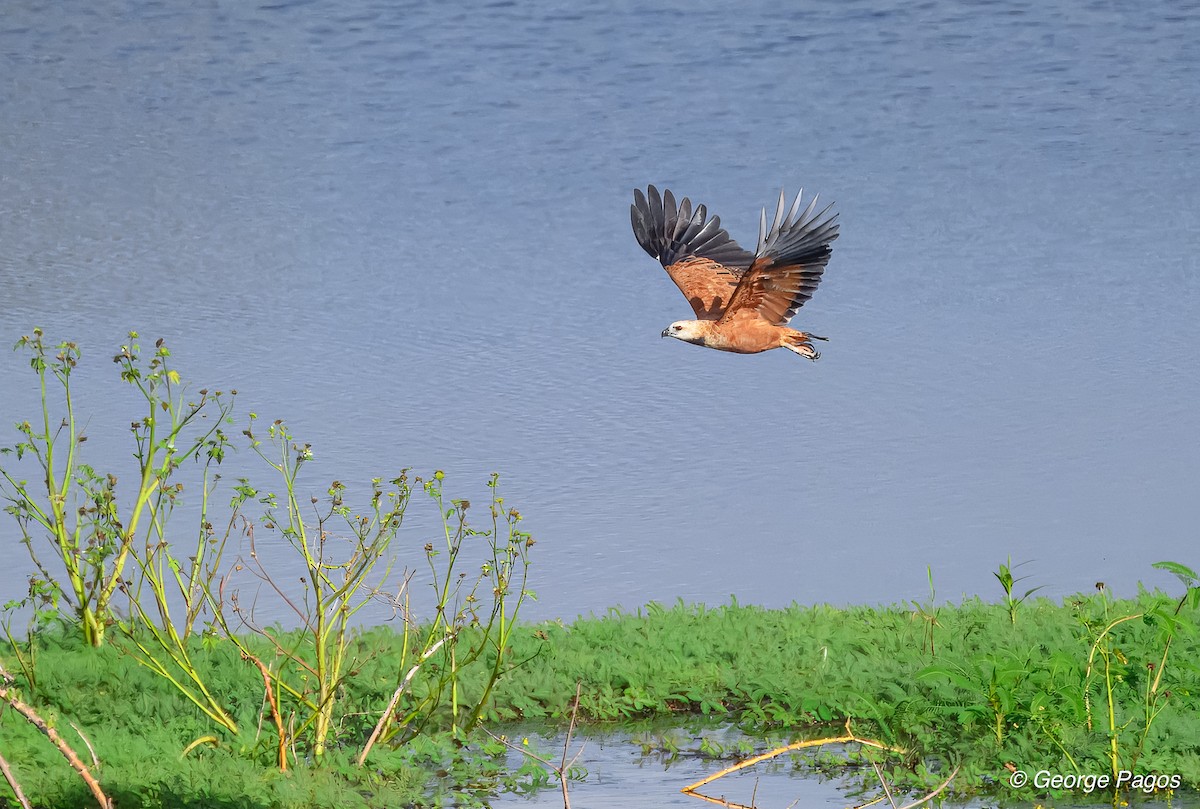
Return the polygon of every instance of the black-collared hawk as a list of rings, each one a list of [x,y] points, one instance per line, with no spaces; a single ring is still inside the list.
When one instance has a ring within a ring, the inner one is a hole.
[[[814,361],[820,357],[810,341],[827,339],[786,327],[798,309],[814,295],[831,254],[831,242],[838,237],[837,213],[830,213],[832,204],[815,214],[817,197],[800,213],[802,190],[788,210],[782,190],[772,225],[768,228],[765,208],[762,212],[756,253],[747,252],[731,239],[716,215],[709,219],[704,204],[694,208],[687,197],[677,206],[671,190],[662,194],[651,184],[645,194],[635,189],[631,213],[633,229],[638,242],[647,253],[658,259],[692,306],[697,319],[673,322],[661,334],[705,347],[737,353],[756,353],[782,347]]]

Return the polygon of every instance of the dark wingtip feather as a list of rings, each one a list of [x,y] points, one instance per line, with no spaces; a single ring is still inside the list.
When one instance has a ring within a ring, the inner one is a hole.
[[[677,204],[673,193],[668,188],[660,195],[659,190],[651,183],[644,195],[639,188],[634,190],[634,202],[631,208],[631,220],[635,236],[645,251],[666,266],[689,256],[708,258],[726,266],[745,270],[755,257],[737,245],[721,227],[718,216],[707,219],[707,208],[701,204],[692,209],[690,199],[685,197]]]
[[[781,191],[773,224],[768,231],[766,227],[766,212],[764,208],[760,222],[760,237],[757,254],[770,257],[780,264],[802,263],[828,256],[831,251],[830,243],[839,236],[838,213],[829,214],[834,204],[827,204],[819,213],[813,214],[820,195],[815,195],[803,212],[797,216],[803,192],[801,191],[785,217],[786,198]]]

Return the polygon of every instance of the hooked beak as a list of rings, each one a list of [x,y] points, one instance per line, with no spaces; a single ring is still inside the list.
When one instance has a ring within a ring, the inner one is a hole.
[[[661,336],[663,338],[665,338],[669,336],[669,326],[662,331]]]

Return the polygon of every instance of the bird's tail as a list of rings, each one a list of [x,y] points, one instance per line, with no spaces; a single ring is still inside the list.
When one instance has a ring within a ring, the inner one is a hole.
[[[814,362],[820,358],[820,352],[813,347],[811,340],[817,340],[826,341],[828,338],[792,330],[788,330],[783,340],[783,347]]]

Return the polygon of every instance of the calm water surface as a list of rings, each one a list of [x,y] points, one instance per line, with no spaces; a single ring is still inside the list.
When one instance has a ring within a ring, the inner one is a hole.
[[[356,487],[405,467],[447,470],[449,492],[481,501],[492,470],[536,537],[533,618],[565,617],[656,600],[847,603],[926,597],[931,564],[939,597],[1000,593],[990,572],[1010,555],[1053,595],[1087,589],[1100,579],[1127,595],[1139,579],[1169,587],[1174,580],[1148,566],[1164,558],[1196,565],[1200,467],[1200,10],[1195,3],[1018,2],[963,3],[815,0],[788,12],[776,2],[659,4],[307,2],[163,4],[104,0],[73,6],[11,0],[0,22],[0,344],[38,325],[85,348],[78,384],[96,466],[126,463],[133,401],[107,360],[131,328],[168,341],[187,379],[240,391],[245,408],[288,421],[319,456],[307,479],[317,493],[334,477]],[[758,207],[800,184],[838,202],[844,224],[823,285],[795,324],[831,339],[817,365],[790,354],[728,355],[658,338],[663,326],[690,313],[684,300],[630,235],[630,190],[651,181],[706,203],[744,245],[755,241]],[[37,411],[25,357],[0,352],[0,420],[6,426]],[[4,593],[20,593],[26,571],[14,524],[0,521]],[[403,539],[401,563],[420,565],[428,533],[419,525]]]

